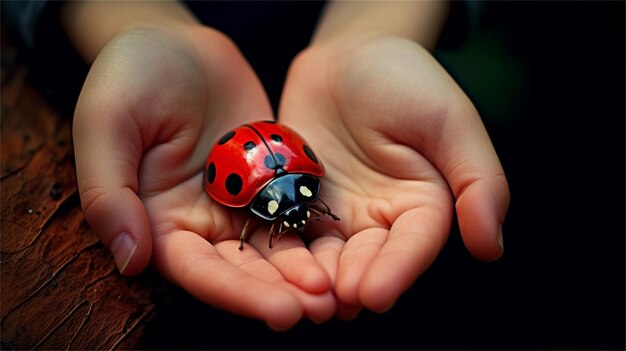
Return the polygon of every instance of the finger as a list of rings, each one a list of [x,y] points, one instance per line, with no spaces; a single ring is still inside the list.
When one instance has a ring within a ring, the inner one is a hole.
[[[297,296],[279,283],[281,276],[269,265],[260,264],[259,255],[252,250],[239,251],[235,240],[229,241],[231,245],[218,250],[205,240],[194,233],[183,231],[158,236],[154,243],[154,265],[165,277],[181,287],[200,300],[213,306],[244,316],[263,320],[274,329],[285,330],[296,324],[304,314],[304,309]],[[239,262],[229,262],[221,256],[220,251],[232,252],[231,257],[238,256]]]
[[[150,228],[146,211],[141,200],[137,197],[137,175],[141,154],[140,136],[138,130],[128,126],[128,121],[123,119],[120,114],[99,104],[93,104],[93,99],[98,97],[83,94],[77,105],[74,121],[73,131],[77,177],[82,206],[87,220],[94,232],[106,247],[110,248],[114,256],[116,265],[123,275],[135,275],[142,271],[149,262],[151,253],[151,241]]]
[[[337,237],[331,236],[322,236],[312,241],[309,247],[309,251],[326,272],[332,285],[334,286],[337,276],[337,271],[340,255],[345,244],[345,241]]]
[[[250,244],[256,248],[287,280],[305,291],[315,294],[320,294],[330,290],[330,280],[325,270],[315,259],[311,253],[305,246],[298,234],[291,231],[283,235],[280,239],[274,238],[272,244],[272,248],[269,247],[269,238],[267,226],[263,226],[252,235],[249,240]]]
[[[335,309],[335,302],[331,291],[325,290],[320,293],[313,293],[303,290],[285,279],[287,278],[279,271],[275,265],[270,262],[259,252],[253,249],[248,249],[245,254],[238,250],[238,243],[235,241],[225,241],[219,243],[215,246],[218,251],[224,258],[244,271],[249,273],[253,276],[263,279],[277,286],[283,287],[288,291],[292,292],[297,298],[303,307],[305,316],[317,323],[323,322],[329,319],[333,316]]]
[[[335,291],[335,290],[339,260],[345,241],[337,237],[331,236],[323,236],[317,239],[316,239],[309,245],[309,249],[314,258],[315,258],[326,271],[330,278],[332,290]],[[338,318],[344,320],[350,320],[356,318],[361,309],[361,306],[352,306],[338,299],[336,303],[337,303],[335,315]]]
[[[336,287],[336,293],[338,298],[347,305],[356,306],[361,306],[358,290],[362,279],[371,263],[377,255],[387,239],[388,230],[383,228],[369,228],[353,235],[346,243],[341,253],[337,272]]]
[[[365,307],[377,312],[384,312],[391,308],[401,294],[413,284],[419,275],[423,273],[435,259],[445,243],[449,229],[449,223],[452,215],[450,210],[442,206],[441,208],[433,207],[421,207],[410,210],[399,216],[392,226],[387,240],[367,268],[358,289],[358,297]]]
[[[504,253],[502,226],[509,203],[509,192],[506,180],[503,174],[479,178],[473,181],[460,191],[456,203],[459,225],[466,247],[477,258],[487,261],[498,259]]]

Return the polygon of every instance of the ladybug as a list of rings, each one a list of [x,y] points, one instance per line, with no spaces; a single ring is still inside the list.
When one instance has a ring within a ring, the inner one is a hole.
[[[319,196],[320,188],[320,179],[325,172],[322,162],[299,134],[287,126],[271,121],[262,121],[242,125],[230,131],[221,137],[210,151],[205,166],[204,189],[212,199],[226,206],[237,208],[248,207],[254,216],[248,218],[244,225],[241,233],[239,250],[242,250],[246,239],[251,218],[259,218],[272,223],[269,232],[269,247],[272,248],[272,237],[276,236],[280,239],[284,233],[292,229],[302,233],[306,225],[319,216],[327,215],[338,221],[339,219]]]

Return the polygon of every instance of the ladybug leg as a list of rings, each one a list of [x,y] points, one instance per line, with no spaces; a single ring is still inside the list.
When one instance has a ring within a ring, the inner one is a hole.
[[[291,229],[289,227],[285,227],[282,222],[280,222],[278,231],[276,235],[278,237],[279,241],[285,233]]]
[[[332,213],[332,212],[328,205],[320,198],[316,199],[324,206],[321,206],[315,203],[309,205],[308,207],[312,210],[318,214],[331,216],[335,221],[339,221],[340,219],[339,217]]]
[[[250,222],[250,217],[248,217],[243,227],[242,231],[240,235],[240,241],[239,250],[243,250],[244,242],[246,241],[248,233],[248,229]]]
[[[272,223],[269,230],[269,248],[272,248],[272,239],[274,235],[275,224],[277,223],[273,222]]]
[[[279,225],[279,227],[277,235],[279,239],[281,238],[284,233],[288,230],[288,228],[286,229],[283,228],[284,226],[282,222],[280,222]]]
[[[281,221],[278,226],[278,230],[276,233],[275,228],[276,222],[273,222],[271,226],[270,225],[269,238],[269,248],[273,248],[272,241],[274,236],[276,236],[280,239],[284,233],[289,229],[283,231],[283,225]]]
[[[324,215],[323,211],[324,210],[318,207],[320,206],[314,206],[313,204],[309,204],[307,208],[318,216]]]

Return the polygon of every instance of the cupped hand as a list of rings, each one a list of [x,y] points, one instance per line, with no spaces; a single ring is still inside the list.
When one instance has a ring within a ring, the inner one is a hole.
[[[321,195],[342,221],[309,228],[311,237],[310,250],[330,275],[339,304],[338,317],[351,318],[360,306],[381,312],[390,308],[398,298],[435,259],[447,239],[455,206],[464,242],[471,253],[483,261],[497,259],[502,253],[501,227],[509,202],[508,185],[499,161],[475,108],[458,86],[426,50],[411,41],[390,36],[365,34],[333,39],[313,45],[295,59],[289,73],[279,111],[279,121],[296,129],[308,140],[326,166]]]
[[[74,135],[77,173],[82,204],[86,218],[104,245],[112,250],[118,268],[126,275],[136,275],[151,261],[164,276],[207,303],[239,314],[260,319],[279,330],[291,327],[304,315],[318,322],[330,318],[335,311],[335,301],[330,290],[330,281],[324,269],[298,240],[283,239],[270,250],[266,249],[266,235],[256,234],[243,251],[238,250],[238,238],[247,213],[227,209],[211,200],[202,188],[203,166],[211,146],[222,134],[239,125],[254,120],[272,118],[272,111],[259,81],[234,44],[223,35],[209,28],[195,25],[174,30],[148,27],[128,30],[110,41],[97,57],[84,84],[75,112]]]

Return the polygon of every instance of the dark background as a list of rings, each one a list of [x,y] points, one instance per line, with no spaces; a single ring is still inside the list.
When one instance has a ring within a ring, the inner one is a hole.
[[[477,262],[466,252],[456,226],[439,258],[386,315],[363,311],[355,321],[334,320],[319,326],[305,320],[287,333],[272,333],[263,323],[238,317],[202,304],[172,285],[162,296],[156,314],[146,327],[143,348],[254,348],[328,348],[531,349],[625,349],[624,135],[625,119],[624,2],[582,2],[456,2],[435,55],[476,103],[499,154],[510,184],[512,201],[504,227],[505,255],[496,263]],[[289,61],[307,44],[323,4],[318,2],[192,2],[188,4],[206,24],[219,28],[235,40],[258,73],[276,107]],[[32,67],[29,77],[63,113],[70,117],[87,69],[58,32],[45,31],[45,40],[26,57]]]

